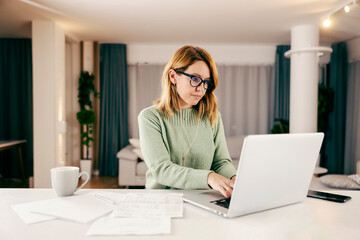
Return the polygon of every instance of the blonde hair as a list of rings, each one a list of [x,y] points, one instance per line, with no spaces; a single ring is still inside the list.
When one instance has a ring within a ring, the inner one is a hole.
[[[200,47],[188,46],[184,46],[177,50],[169,61],[164,70],[162,78],[162,93],[160,99],[155,102],[156,107],[163,112],[171,119],[174,110],[178,111],[180,110],[177,95],[176,86],[172,84],[169,75],[170,68],[176,71],[184,71],[196,61],[202,61],[206,63],[210,70],[210,77],[213,81],[212,85],[207,89],[205,94],[195,107],[199,111],[196,119],[206,117],[210,122],[212,126],[213,126],[217,118],[217,100],[214,91],[216,89],[218,82],[218,72],[214,61],[209,53]]]

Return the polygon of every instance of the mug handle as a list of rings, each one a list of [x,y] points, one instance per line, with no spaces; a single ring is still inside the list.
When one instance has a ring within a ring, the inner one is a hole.
[[[86,172],[80,172],[79,177],[78,177],[79,179],[82,175],[86,175],[86,180],[82,183],[80,187],[75,188],[75,191],[74,192],[78,191],[80,189],[84,186],[86,186],[84,185],[88,182],[89,178],[89,174]]]

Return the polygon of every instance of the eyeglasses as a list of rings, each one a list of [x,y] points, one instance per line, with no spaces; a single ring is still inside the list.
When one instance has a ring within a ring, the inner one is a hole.
[[[212,83],[212,79],[203,80],[201,77],[195,75],[191,75],[181,71],[175,71],[178,73],[186,76],[190,78],[190,85],[193,87],[197,87],[201,85],[203,82],[203,86],[206,91],[209,87],[210,87]]]

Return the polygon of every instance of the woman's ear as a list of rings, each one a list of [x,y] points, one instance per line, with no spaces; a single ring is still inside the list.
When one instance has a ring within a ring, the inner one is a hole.
[[[176,85],[176,74],[175,70],[171,69],[169,71],[169,78],[172,84],[175,85]]]

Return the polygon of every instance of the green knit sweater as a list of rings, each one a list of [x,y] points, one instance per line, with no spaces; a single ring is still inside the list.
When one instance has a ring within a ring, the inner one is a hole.
[[[206,118],[195,121],[198,111],[192,108],[182,110],[183,121],[181,126],[180,112],[174,112],[173,116],[169,119],[166,114],[155,108],[155,105],[142,110],[138,117],[141,150],[146,164],[148,168],[146,175],[146,188],[152,188],[203,189],[209,189],[207,182],[208,174],[212,171],[222,175],[227,178],[230,178],[236,174],[236,170],[231,162],[226,143],[222,120],[219,112],[217,113],[218,119],[212,128],[210,122]],[[191,144],[193,141],[198,126],[198,133],[194,142],[183,164],[183,157],[189,147],[189,143],[183,127],[186,129]]]

